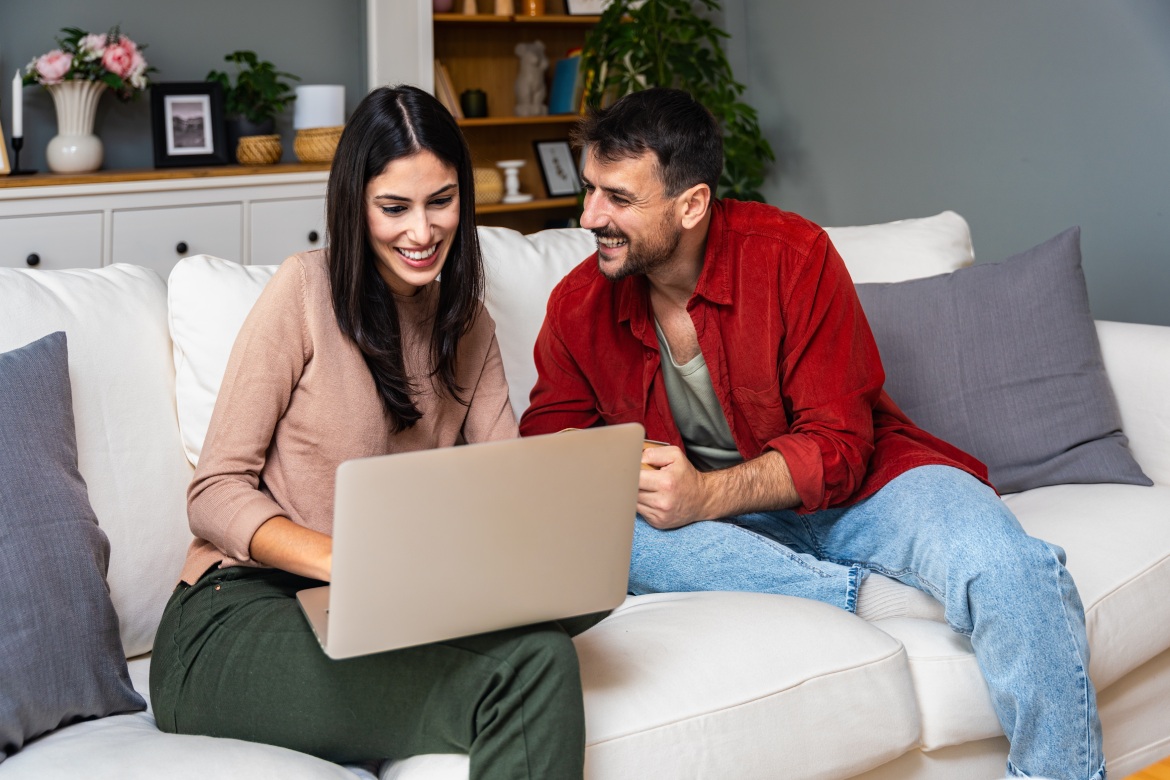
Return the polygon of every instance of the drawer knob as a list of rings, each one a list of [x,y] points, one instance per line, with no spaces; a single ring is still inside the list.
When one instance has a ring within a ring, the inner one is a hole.
[[[32,253],[27,256],[26,262],[30,267],[34,267],[40,264],[41,259],[38,253]]]
[[[315,230],[311,230],[308,235],[308,239],[310,243],[317,243],[319,239],[319,233]]]
[[[188,244],[184,241],[180,241],[176,246],[175,250],[177,254],[183,255],[188,252]]]

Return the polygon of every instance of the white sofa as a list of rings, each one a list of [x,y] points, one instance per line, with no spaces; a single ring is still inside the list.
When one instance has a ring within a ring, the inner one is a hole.
[[[757,594],[699,593],[631,597],[612,616],[577,639],[585,691],[588,778],[826,778],[983,780],[1003,775],[1007,748],[968,641],[940,623],[900,618],[871,624],[820,602]],[[182,260],[167,283],[147,269],[118,265],[96,270],[43,272],[0,269],[0,353],[57,330],[66,330],[81,472],[112,551],[108,580],[134,687],[147,696],[148,655],[159,616],[177,575],[189,540],[184,495],[234,332],[272,270],[201,257]],[[1119,779],[1170,753],[1170,479],[1170,327],[1100,322],[1096,327],[1134,457],[1156,484],[1152,487],[1109,484],[1048,486],[1005,497],[1029,532],[1064,546],[1085,603],[1110,775]],[[424,756],[381,767],[341,767],[287,750],[231,740],[162,734],[148,711],[72,724],[34,740],[0,765],[4,780],[67,778],[349,778],[376,772],[384,778],[466,778],[467,762],[463,756]],[[557,230],[526,237],[503,229],[480,228],[489,268],[489,296],[518,414],[534,378],[530,355],[548,291],[564,272],[592,250],[585,231]],[[895,280],[951,270],[972,260],[968,227],[956,214],[831,232],[857,281]]]

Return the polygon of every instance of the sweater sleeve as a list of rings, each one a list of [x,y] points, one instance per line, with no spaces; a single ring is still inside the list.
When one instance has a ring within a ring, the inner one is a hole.
[[[530,394],[530,403],[520,419],[520,432],[522,437],[555,432],[568,428],[589,428],[602,423],[595,394],[558,330],[557,289],[550,298],[545,319],[540,329],[534,349],[534,358],[537,371],[537,380]]]
[[[823,231],[800,262],[781,263],[781,310],[786,330],[780,358],[780,391],[791,418],[790,431],[767,442],[766,446],[783,454],[804,509],[814,512],[840,503],[856,492],[865,476],[874,447],[873,411],[885,379],[878,351],[851,280],[839,255]]]
[[[264,289],[244,323],[234,343],[213,412],[203,450],[188,493],[188,515],[192,532],[240,562],[250,562],[249,545],[256,530],[270,518],[287,514],[261,487],[261,476],[278,423],[312,353],[305,326],[304,267],[296,256],[285,261]]]

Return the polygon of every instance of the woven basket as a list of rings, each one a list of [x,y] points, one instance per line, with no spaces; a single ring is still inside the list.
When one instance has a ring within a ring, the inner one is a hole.
[[[473,171],[476,204],[493,204],[501,201],[504,194],[504,185],[501,173],[498,168],[475,167]]]
[[[298,130],[294,142],[294,150],[298,160],[304,163],[327,163],[332,161],[344,126],[333,126],[335,127],[311,128]]]
[[[238,163],[242,165],[267,165],[276,163],[280,160],[282,153],[282,148],[279,134],[271,135],[256,135],[240,137],[237,147],[236,156]]]

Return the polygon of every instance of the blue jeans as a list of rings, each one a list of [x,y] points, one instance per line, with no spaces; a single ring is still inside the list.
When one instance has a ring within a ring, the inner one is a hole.
[[[1007,772],[1013,776],[1040,776],[1066,780],[1104,780],[1105,770],[1095,691],[1087,673],[1089,656],[1083,608],[1059,547],[1028,536],[996,493],[959,469],[929,465],[907,471],[870,498],[851,506],[802,515],[792,511],[756,513],[661,532],[637,517],[629,587],[633,593],[676,591],[753,591],[813,598],[854,612],[860,582],[871,570],[929,593],[943,604],[950,629],[969,636],[1002,727],[1011,741]]]

